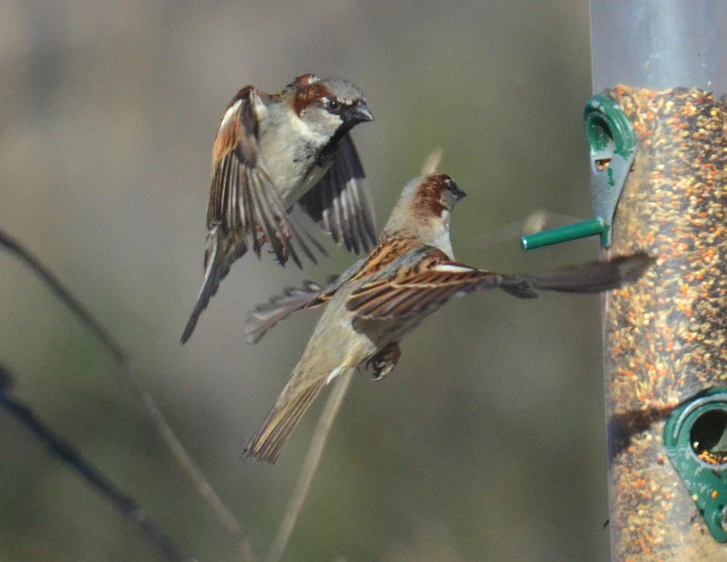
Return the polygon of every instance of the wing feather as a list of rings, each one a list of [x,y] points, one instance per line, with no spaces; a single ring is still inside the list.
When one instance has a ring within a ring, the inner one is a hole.
[[[257,255],[261,253],[260,234],[265,234],[277,259],[283,264],[290,255],[298,266],[303,267],[291,239],[316,264],[316,259],[294,225],[267,171],[256,140],[261,116],[266,110],[262,94],[250,86],[240,91],[223,116],[218,132],[213,153],[213,175],[208,208],[208,230],[219,225],[223,234],[229,236],[227,247],[229,255],[238,257],[246,253],[249,236],[254,238],[252,245]]]
[[[393,277],[385,277],[366,284],[352,293],[346,307],[362,318],[394,319],[432,312],[440,307],[450,298],[481,290],[498,287],[504,283],[509,286],[517,284],[519,279],[469,267],[449,259],[442,251],[431,248],[414,267],[399,268]],[[538,295],[528,293],[527,297]]]
[[[286,288],[282,294],[271,297],[267,302],[257,305],[248,315],[244,330],[245,338],[248,343],[257,343],[270,329],[295,312],[304,309],[312,309],[328,302],[342,286],[346,284],[360,268],[364,262],[363,257],[340,276],[333,276],[329,277],[327,286],[323,287],[311,281],[304,282],[303,288]]]
[[[593,293],[614,289],[637,280],[650,267],[654,260],[642,252],[627,256],[616,257],[608,261],[589,262],[545,276],[516,275],[506,275],[473,268],[449,259],[443,252],[432,248],[424,254],[414,266],[397,268],[393,275],[377,279],[365,284],[351,294],[346,307],[362,318],[393,319],[434,312],[451,298],[486,289],[499,288],[516,297],[529,299],[538,297],[537,290],[571,293]]]
[[[299,200],[300,207],[330,235],[337,244],[343,243],[347,250],[357,254],[362,250],[368,251],[376,245],[375,217],[370,190],[365,181],[365,175],[355,145],[348,134],[341,140],[334,162],[321,180]]]
[[[261,116],[267,111],[265,104],[266,95],[252,87],[246,87],[237,94],[223,115],[214,144],[212,159],[212,175],[207,214],[208,237],[204,280],[197,301],[183,333],[182,342],[186,342],[191,335],[200,315],[218,289],[220,283],[228,273],[232,264],[247,252],[250,242],[255,253],[260,257],[265,238],[270,242],[272,251],[283,266],[290,256],[298,267],[302,267],[296,246],[316,264],[316,258],[300,235],[281,200],[280,196],[267,171],[256,140]],[[316,242],[316,249],[323,250]]]

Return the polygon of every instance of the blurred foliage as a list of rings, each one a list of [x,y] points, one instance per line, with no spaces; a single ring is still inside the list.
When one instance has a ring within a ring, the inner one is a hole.
[[[303,72],[350,77],[365,90],[377,120],[354,134],[374,189],[379,223],[383,224],[401,186],[416,173],[431,147],[444,147],[443,167],[470,195],[454,216],[453,241],[459,259],[493,269],[540,271],[595,256],[595,242],[581,242],[525,255],[514,240],[484,248],[481,236],[541,208],[582,217],[589,215],[588,172],[580,111],[590,94],[588,4],[580,1],[448,2],[340,2],[320,0],[304,4],[135,0],[125,3],[24,0],[4,0],[0,23],[0,224],[36,252],[121,341],[142,377],[217,490],[239,516],[258,553],[265,553],[290,495],[320,404],[307,416],[275,469],[239,462],[241,448],[274,401],[304,347],[317,313],[304,313],[280,326],[256,347],[245,346],[241,334],[246,311],[274,291],[344,270],[353,258],[333,247],[331,261],[302,272],[248,256],[235,266],[186,347],[177,342],[200,285],[210,150],[217,119],[235,91],[248,82],[272,92]],[[404,343],[402,360],[391,377],[375,385],[363,374],[353,383],[293,538],[286,560],[460,561],[465,560],[608,560],[606,465],[598,297],[548,296],[528,303],[495,293],[456,301]],[[84,330],[18,263],[3,254],[0,271],[0,359],[17,374],[17,393],[148,510],[164,530],[201,561],[238,559],[236,551],[156,436],[118,369]],[[161,560],[138,532],[45,451],[11,418],[0,411],[0,561]]]

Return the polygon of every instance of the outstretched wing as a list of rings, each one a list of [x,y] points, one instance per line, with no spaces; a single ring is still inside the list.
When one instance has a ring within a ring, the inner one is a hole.
[[[542,290],[571,293],[593,293],[613,289],[637,280],[654,262],[645,252],[614,258],[608,261],[596,261],[583,264],[545,276],[515,275],[504,275],[470,267],[450,259],[442,252],[432,249],[426,253],[416,265],[410,268],[399,268],[393,276],[366,284],[352,293],[346,307],[362,318],[394,319],[431,312],[442,306],[449,298],[491,288],[499,288],[519,298],[534,298],[538,296],[536,290]]]
[[[285,288],[282,294],[271,297],[267,302],[257,305],[248,315],[244,330],[246,342],[252,344],[259,342],[266,333],[278,323],[296,311],[308,308],[315,308],[328,300],[319,298],[324,288],[312,281],[304,281],[302,288],[294,287]]]
[[[266,333],[278,323],[297,311],[316,308],[328,302],[333,296],[353,275],[365,260],[361,259],[343,274],[339,276],[335,275],[329,277],[327,286],[323,287],[311,281],[305,281],[302,287],[291,287],[284,289],[282,294],[273,296],[266,302],[258,305],[249,312],[244,329],[245,338],[248,343],[253,344],[259,342]]]
[[[260,257],[263,234],[280,263],[284,264],[289,254],[298,266],[302,268],[295,244],[315,263],[316,259],[295,227],[266,169],[256,140],[261,116],[267,111],[263,99],[264,94],[249,86],[240,91],[230,104],[221,121],[213,150],[212,177],[207,217],[208,230],[220,227],[224,242],[225,268],[246,252],[250,242],[256,254]]]
[[[362,318],[373,319],[390,319],[406,317],[435,311],[452,297],[466,294],[479,290],[500,287],[521,298],[534,298],[538,295],[531,290],[525,281],[512,276],[507,277],[502,275],[470,267],[450,259],[442,251],[432,249],[412,268],[399,268],[393,277],[380,279],[364,285],[352,293],[346,307]]]
[[[335,159],[324,177],[300,199],[299,203],[305,212],[329,234],[337,244],[343,243],[347,250],[358,254],[361,250],[368,251],[376,244],[376,227],[371,192],[365,180],[365,175],[356,149],[349,133],[340,142]]]

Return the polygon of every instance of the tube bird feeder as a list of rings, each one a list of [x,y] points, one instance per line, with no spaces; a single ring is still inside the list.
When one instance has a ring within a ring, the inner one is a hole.
[[[614,562],[727,560],[727,105],[722,97],[727,85],[727,0],[591,0],[591,18],[594,90],[617,103],[633,126],[637,143],[636,154],[614,216],[607,256],[622,255],[644,250],[658,260],[640,283],[606,294],[603,299],[604,356],[609,457],[611,555]]]

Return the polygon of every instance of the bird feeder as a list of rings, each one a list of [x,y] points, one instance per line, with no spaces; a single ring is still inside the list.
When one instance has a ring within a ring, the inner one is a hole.
[[[617,103],[633,126],[637,143],[635,159],[623,187],[611,228],[611,242],[604,254],[614,256],[645,250],[658,261],[640,282],[603,296],[604,356],[609,453],[610,520],[613,561],[727,560],[727,327],[727,107],[722,97],[727,81],[727,0],[591,0],[594,90]]]
[[[591,0],[591,17],[594,96],[586,107],[586,132],[591,151],[593,220],[523,238],[522,247],[528,249],[597,233],[605,258],[645,251],[658,260],[639,282],[603,296],[604,360],[609,457],[611,555],[614,562],[727,560],[727,216],[727,107],[724,96],[727,84],[727,0]]]

